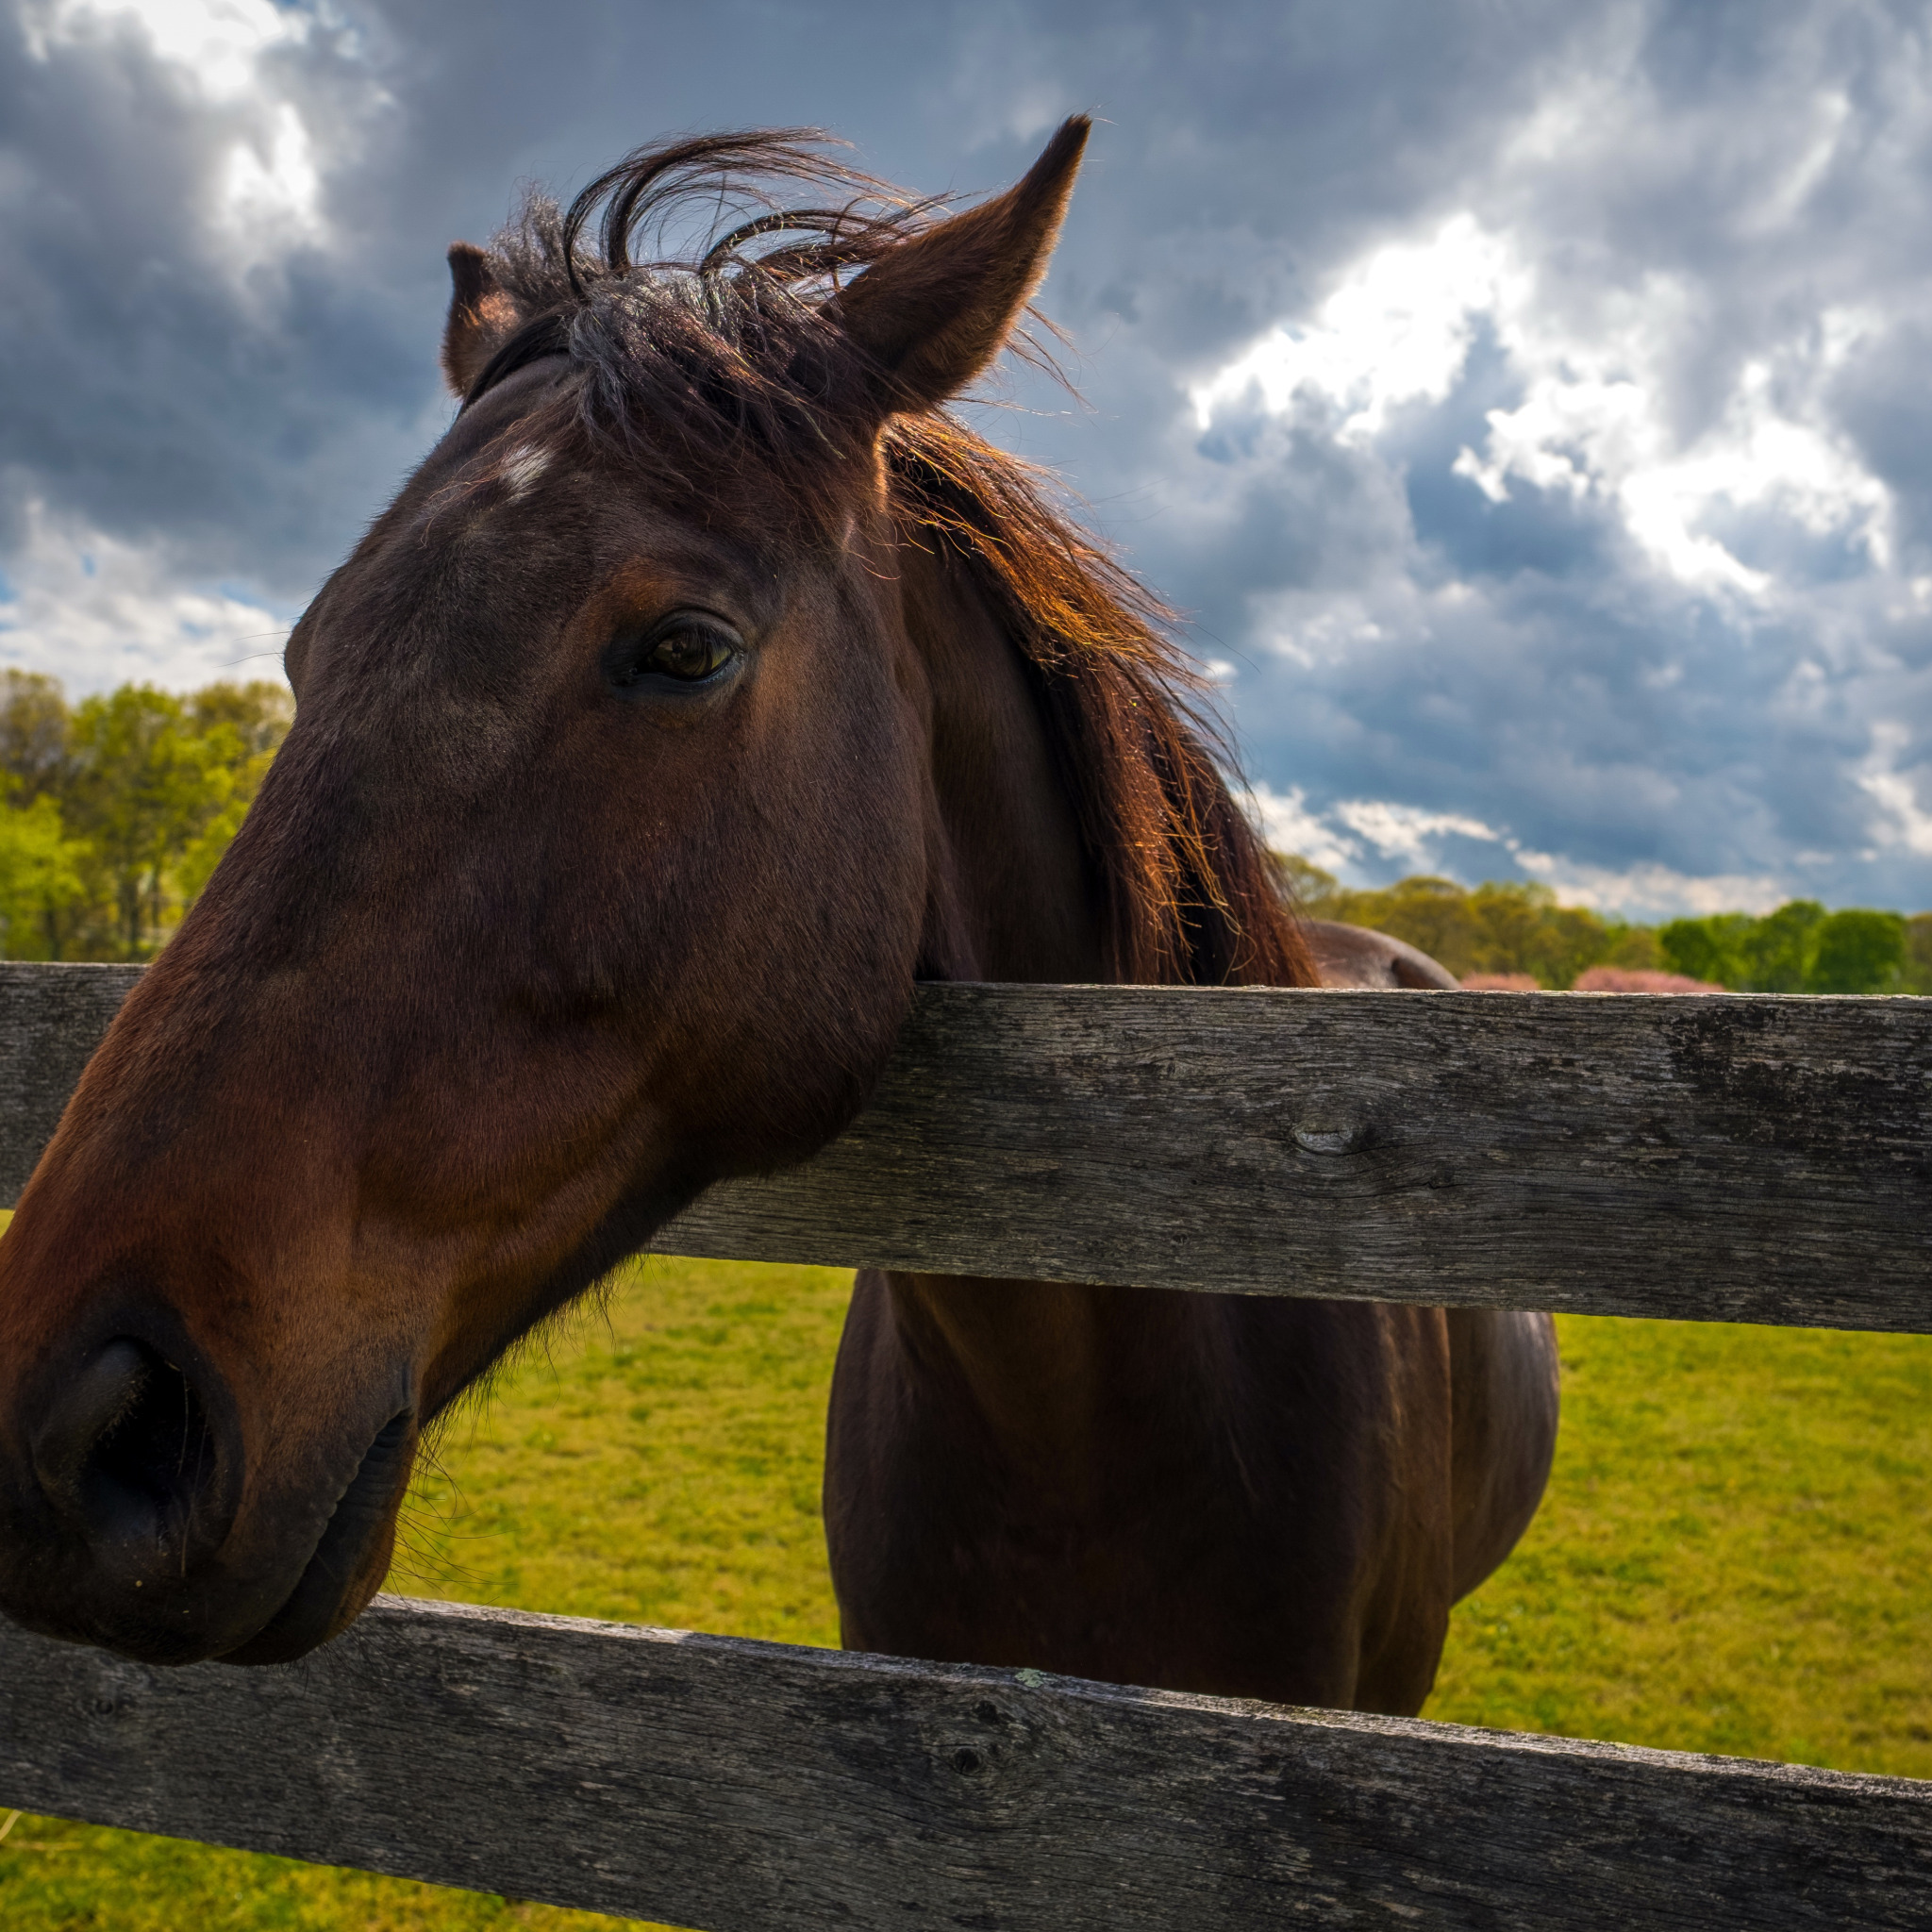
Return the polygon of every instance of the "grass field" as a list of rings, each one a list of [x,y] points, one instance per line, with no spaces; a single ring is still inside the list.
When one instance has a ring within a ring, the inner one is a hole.
[[[1566,1412],[1553,1491],[1520,1551],[1458,1611],[1429,1716],[1932,1777],[1932,1340],[1574,1319],[1562,1323]],[[822,1413],[848,1278],[826,1271],[660,1260],[624,1277],[608,1308],[502,1378],[487,1409],[458,1419],[413,1495],[394,1588],[425,1594],[823,1644],[837,1641],[817,1513]],[[0,1843],[0,1924],[7,1931],[455,1932],[612,1927],[623,1922],[22,1816]]]

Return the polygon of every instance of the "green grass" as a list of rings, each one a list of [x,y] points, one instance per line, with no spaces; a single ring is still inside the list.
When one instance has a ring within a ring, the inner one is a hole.
[[[579,1315],[564,1337],[516,1364],[481,1403],[458,1415],[410,1494],[391,1588],[409,1593],[828,1646],[840,1641],[819,1517],[824,1426],[832,1364],[852,1277],[832,1270],[655,1259],[630,1272],[603,1312]]]
[[[1932,1602],[1919,1586],[1932,1569],[1932,1340],[1574,1319],[1562,1323],[1566,1416],[1552,1494],[1515,1557],[1457,1612],[1430,1716],[1932,1777]],[[412,1495],[394,1588],[425,1594],[823,1644],[837,1641],[817,1510],[823,1410],[848,1278],[827,1271],[657,1261],[625,1277],[607,1312],[511,1368],[483,1407],[458,1418]],[[0,1923],[9,1931],[452,1932],[611,1928],[618,1921],[24,1816],[0,1847]]]
[[[1565,1411],[1550,1497],[1509,1562],[1457,1609],[1429,1717],[1932,1778],[1932,1338],[1568,1318],[1559,1321]]]

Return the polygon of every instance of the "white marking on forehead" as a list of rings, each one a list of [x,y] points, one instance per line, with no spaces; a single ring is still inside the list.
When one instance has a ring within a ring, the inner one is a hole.
[[[533,445],[520,444],[510,451],[499,467],[498,473],[511,501],[519,501],[527,494],[549,468],[552,460],[550,454]]]

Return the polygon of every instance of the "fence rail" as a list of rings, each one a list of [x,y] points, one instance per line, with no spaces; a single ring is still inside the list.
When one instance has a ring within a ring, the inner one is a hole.
[[[1932,1784],[1253,1704],[383,1598],[346,1637],[295,1666],[159,1672],[0,1625],[0,1804],[731,1932],[785,1925],[1108,1929],[1411,1924],[1484,1927],[1922,1926],[1932,1922]],[[789,1175],[717,1188],[662,1235],[667,1252],[1174,1286],[1932,1331],[1925,1182],[1932,1155],[1932,1001],[1593,997],[956,986],[924,988],[873,1106],[833,1147]],[[0,1197],[14,1198],[136,969],[0,965]]]
[[[1124,1689],[1031,1674],[944,1666],[385,1598],[346,1636],[303,1663],[272,1669],[150,1670],[103,1654],[0,1630],[0,1799],[59,1814],[726,1932],[848,1925],[858,1932],[1036,1928],[1041,1932],[1256,1932],[1287,1924],[1498,1928],[1924,1928],[1932,1907],[1932,1784]]]
[[[718,1186],[658,1236],[661,1252],[944,1273],[1927,1332],[1932,1322],[1932,999],[1629,996],[941,985],[924,987],[874,1102],[836,1143],[788,1174]],[[137,968],[0,966],[0,1191],[16,1195]]]

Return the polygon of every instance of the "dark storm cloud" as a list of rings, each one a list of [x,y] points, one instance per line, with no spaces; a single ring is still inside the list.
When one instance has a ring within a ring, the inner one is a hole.
[[[421,358],[377,277],[342,277],[320,250],[301,246],[254,268],[239,256],[213,214],[227,157],[266,131],[257,102],[208,102],[187,72],[154,58],[140,34],[125,24],[32,59],[20,38],[0,60],[0,114],[8,188],[0,262],[8,291],[5,354],[10,378],[0,390],[0,456],[14,530],[24,498],[39,497],[115,536],[165,536],[191,566],[220,575],[254,575],[284,593],[313,577],[316,531],[342,532],[356,513],[341,499],[367,491],[370,458],[394,460],[397,432],[422,407]],[[350,75],[326,35],[318,34],[287,82],[321,120]]]
[[[1120,315],[1133,315],[1134,352],[1087,369],[1113,405],[1145,390],[1158,408],[1171,402],[1173,366],[1209,358],[1271,322],[1296,299],[1295,254],[1407,206],[1432,158],[1475,142],[1468,103],[1492,94],[1522,64],[1460,29],[1457,8],[1432,8],[1407,74],[1388,69],[1389,8],[1310,29],[1311,9],[1253,8],[1254,20],[1173,25],[1158,8],[1097,20],[1084,9],[843,8],[352,8],[261,61],[263,83],[299,107],[316,137],[330,241],[243,279],[225,273],[208,215],[226,156],[262,127],[262,101],[209,102],[180,65],[156,58],[132,21],[99,19],[31,59],[17,5],[0,71],[0,121],[11,190],[0,259],[9,284],[8,366],[35,368],[36,381],[8,387],[0,435],[14,477],[120,534],[164,533],[226,571],[255,570],[281,588],[322,568],[368,503],[341,504],[358,480],[370,495],[436,395],[433,351],[447,241],[493,229],[525,176],[573,187],[625,148],[672,127],[818,122],[856,141],[868,164],[923,187],[994,188],[1023,166],[1060,111],[1118,105],[1119,125],[1103,131],[1055,282],[1055,308],[1089,339],[1118,338]],[[1376,126],[1358,111],[1373,86]]]
[[[1684,557],[1650,555],[1640,541],[1642,488],[1671,482],[1667,449],[1618,497],[1614,464],[1574,491],[1511,474],[1506,500],[1491,501],[1456,460],[1483,442],[1487,412],[1523,404],[1524,354],[1498,355],[1492,315],[1476,315],[1464,364],[1446,391],[1391,408],[1375,434],[1322,436],[1319,392],[1271,411],[1273,451],[1251,408],[1229,403],[1192,442],[1172,423],[1133,499],[1135,546],[1216,639],[1240,645],[1233,697],[1257,776],[1323,803],[1395,799],[1420,813],[1473,815],[1499,830],[1486,869],[1507,871],[1513,853],[1557,855],[1559,884],[1641,862],[1690,875],[1744,874],[1763,886],[1915,905],[1932,901],[1932,832],[1913,795],[1924,759],[1926,464],[1920,344],[1925,335],[1928,102],[1925,32],[1916,14],[1797,7],[1724,19],[1721,9],[1609,9],[1541,64],[1535,111],[1483,119],[1493,140],[1415,190],[1398,232],[1425,238],[1447,211],[1471,209],[1528,263],[1541,331],[1606,354],[1605,378],[1649,385],[1646,425],[1686,453],[1708,448],[1785,469],[1778,490],[1757,495],[1740,478],[1693,479],[1679,551],[1711,538],[1761,591],[1690,580]],[[1306,327],[1328,281],[1375,238],[1373,224],[1302,258],[1302,291],[1279,311]],[[1415,864],[1419,849],[1353,838],[1354,859],[1372,877]],[[1796,425],[1812,445],[1780,455],[1767,440]],[[1877,519],[1858,491],[1875,477],[1891,497]],[[1575,448],[1552,431],[1543,452]]]
[[[1932,824],[1915,802],[1932,622],[1932,453],[1924,393],[1932,70],[1918,10],[1857,5],[1171,7],[371,6],[297,14],[240,92],[208,86],[112,7],[40,3],[0,29],[0,247],[7,366],[33,374],[0,390],[8,575],[25,571],[25,504],[61,527],[146,546],[159,582],[233,582],[279,608],[298,603],[446,416],[433,369],[448,240],[487,235],[528,176],[568,192],[629,145],[673,127],[821,122],[857,142],[862,163],[922,189],[985,190],[1012,177],[1065,110],[1103,115],[1045,305],[1075,335],[1082,406],[1026,377],[989,428],[1062,468],[1139,565],[1196,619],[1202,654],[1231,665],[1227,690],[1257,781],[1302,796],[1369,876],[1429,857],[1500,871],[1553,855],[1559,881],[1647,868],[1932,903]],[[1341,375],[1280,398],[1222,395],[1202,423],[1188,394],[1285,322],[1306,337],[1379,248],[1427,248],[1457,216],[1520,277],[1474,302],[1449,363],[1362,413]],[[239,144],[273,165],[288,108],[311,139],[313,223],[223,222]],[[1700,449],[1786,466],[1772,491],[1669,467]],[[1477,826],[1381,845],[1359,829],[1434,817]],[[1696,577],[1705,541],[1733,575]],[[1641,389],[1625,448],[1611,429]]]

